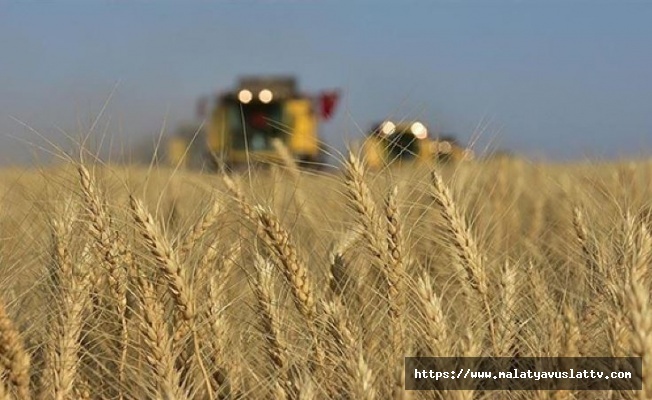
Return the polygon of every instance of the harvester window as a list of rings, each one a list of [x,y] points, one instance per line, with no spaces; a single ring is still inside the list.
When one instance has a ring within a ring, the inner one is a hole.
[[[231,131],[233,147],[234,149],[243,150],[247,147],[253,151],[269,151],[273,150],[272,141],[275,138],[283,138],[284,134],[280,127],[282,123],[282,109],[280,104],[276,103],[266,104],[254,103],[243,105],[239,105],[233,108],[236,114],[232,119]]]
[[[413,134],[400,132],[402,133],[395,133],[387,137],[387,146],[390,160],[399,159],[410,159],[416,157],[419,151],[419,141]]]

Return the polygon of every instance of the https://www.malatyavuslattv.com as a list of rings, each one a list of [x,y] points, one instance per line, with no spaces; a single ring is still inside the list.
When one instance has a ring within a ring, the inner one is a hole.
[[[642,385],[641,376],[641,359],[636,357],[622,358],[597,358],[593,357],[557,358],[493,358],[489,357],[477,358],[445,357],[440,358],[430,357],[407,357],[405,365],[406,389],[411,390],[573,390],[640,390]]]

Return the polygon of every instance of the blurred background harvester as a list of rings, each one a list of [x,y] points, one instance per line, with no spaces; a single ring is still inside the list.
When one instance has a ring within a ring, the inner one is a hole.
[[[456,162],[474,159],[474,153],[469,149],[462,147],[453,136],[447,136],[433,137],[425,124],[419,121],[405,122],[395,122],[387,120],[375,126],[370,132],[362,145],[362,153],[368,166],[375,169],[390,165],[398,165],[416,162]]]
[[[279,162],[279,155],[273,145],[274,139],[280,139],[291,155],[303,166],[317,166],[321,164],[323,153],[320,146],[319,127],[320,121],[331,118],[339,97],[339,91],[325,91],[314,97],[298,92],[295,77],[249,77],[241,79],[237,88],[233,91],[227,91],[211,98],[205,98],[199,101],[198,113],[205,120],[204,125],[190,124],[180,127],[176,135],[169,139],[167,149],[168,162],[173,165],[186,166],[201,166],[236,168],[262,162]]]

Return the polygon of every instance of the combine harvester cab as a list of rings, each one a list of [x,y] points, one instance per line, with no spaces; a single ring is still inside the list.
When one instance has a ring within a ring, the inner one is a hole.
[[[215,97],[204,106],[206,120],[203,138],[205,142],[204,157],[213,168],[241,169],[250,165],[282,162],[282,156],[273,145],[276,138],[282,142],[292,158],[302,166],[313,167],[321,165],[322,155],[319,136],[319,128],[320,120],[330,118],[338,98],[337,91],[323,93],[318,97],[312,97],[298,92],[295,79],[291,77],[260,78],[253,77],[241,79],[236,90],[223,93]]]
[[[454,138],[449,136],[437,139],[431,138],[427,126],[420,121],[395,123],[391,121],[386,121],[376,126],[368,135],[362,146],[362,154],[370,169],[379,169],[389,166],[400,166],[418,163],[445,162],[456,162],[474,158],[473,152],[460,146]]]

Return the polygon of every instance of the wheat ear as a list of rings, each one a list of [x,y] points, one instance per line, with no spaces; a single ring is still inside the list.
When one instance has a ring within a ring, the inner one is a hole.
[[[352,381],[343,383],[348,386],[349,391],[354,398],[371,400],[375,398],[375,391],[373,387],[373,374],[367,363],[363,354],[360,340],[356,332],[353,328],[345,312],[345,309],[337,297],[337,299],[323,304],[324,314],[328,320],[327,328],[335,344],[338,348],[339,352],[338,356],[342,359],[346,372]]]
[[[386,236],[385,231],[382,227],[382,218],[373,199],[371,192],[365,180],[365,170],[361,161],[354,155],[350,152],[344,171],[347,190],[348,203],[355,213],[361,227],[362,234],[368,249],[381,265],[385,263],[384,257],[386,252],[386,244],[382,238]]]
[[[106,205],[100,194],[95,181],[88,170],[83,165],[79,165],[78,170],[80,177],[83,201],[89,220],[88,225],[89,231],[94,240],[93,244],[101,258],[106,264],[108,268],[108,281],[120,323],[120,340],[118,344],[120,351],[120,356],[118,377],[121,391],[123,384],[126,364],[128,331],[127,318],[128,303],[127,298],[127,272],[126,267],[129,263],[131,255],[118,232],[112,230],[112,221]]]
[[[281,392],[277,397],[288,398],[294,398],[294,389],[288,378],[288,371],[287,348],[281,333],[281,325],[277,307],[274,302],[273,283],[272,278],[273,270],[273,266],[256,252],[254,262],[256,270],[256,279],[253,287],[257,300],[259,318],[262,322],[263,332],[266,343],[265,349],[268,357],[278,374],[276,384]]]
[[[179,257],[181,260],[185,259],[194,246],[195,243],[200,240],[209,228],[216,223],[222,210],[221,204],[217,201],[216,196],[213,196],[210,208],[202,216],[186,235],[184,240],[178,248]]]
[[[183,275],[183,271],[176,254],[173,250],[168,241],[153,220],[152,216],[147,211],[141,201],[130,195],[130,204],[133,216],[139,231],[144,240],[148,250],[155,258],[160,269],[168,284],[168,288],[182,317],[187,321],[191,321],[194,317],[194,308],[191,300],[191,296]]]
[[[404,364],[403,360],[405,349],[405,341],[403,317],[405,310],[404,275],[405,271],[404,260],[405,251],[402,237],[400,216],[397,202],[398,188],[394,187],[385,202],[385,215],[387,224],[387,250],[385,270],[388,285],[387,296],[389,307],[389,313],[392,329],[392,344],[395,360],[402,360],[398,366],[397,378],[394,399],[406,399],[407,393],[404,389],[405,383]]]
[[[300,259],[287,231],[281,225],[277,218],[268,210],[259,206],[255,208],[259,223],[262,228],[263,238],[272,249],[283,267],[284,274],[291,287],[295,305],[307,322],[314,346],[316,360],[318,365],[323,365],[324,359],[323,350],[316,331],[317,317],[317,310],[313,295],[315,291],[304,262]]]
[[[232,389],[227,385],[229,376],[227,372],[219,370],[226,368],[227,359],[225,354],[226,342],[226,334],[228,323],[224,313],[226,307],[224,297],[225,286],[228,278],[235,265],[235,256],[241,245],[237,244],[230,248],[222,258],[219,271],[209,277],[208,292],[209,305],[205,313],[210,334],[209,338],[212,348],[212,356],[214,367],[218,369],[213,373],[213,380],[216,386],[215,391],[218,392],[218,398],[229,398]],[[215,263],[219,256],[215,246],[209,246],[201,261],[199,270],[211,271],[215,267]]]
[[[156,297],[156,292],[150,282],[143,278],[138,278],[142,308],[142,321],[140,325],[147,349],[146,356],[147,362],[155,373],[159,394],[168,399],[184,399],[188,398],[181,385],[181,376],[175,365],[175,361],[173,356],[172,341],[163,318],[164,312],[161,302]]]
[[[479,294],[486,312],[486,316],[489,320],[492,342],[495,352],[498,346],[493,319],[488,297],[488,279],[485,271],[484,262],[474,236],[464,217],[459,211],[448,188],[440,175],[436,170],[432,172],[433,189],[432,194],[436,203],[441,209],[456,257],[459,259],[466,272],[466,280],[475,291]]]
[[[112,231],[111,223],[112,222],[105,203],[100,196],[99,191],[94,180],[88,170],[82,164],[78,168],[85,207],[89,218],[89,229],[91,234],[95,240],[94,244],[103,259],[107,264],[109,268],[109,282],[119,304],[119,308],[123,311],[126,307],[126,292],[125,288],[126,272],[124,269],[128,255],[128,251],[123,243],[122,238],[117,231]]]
[[[592,290],[599,290],[601,286],[597,280],[604,271],[601,269],[602,265],[599,259],[599,255],[597,251],[597,247],[589,236],[589,232],[586,225],[583,211],[578,207],[573,207],[573,225],[577,242],[581,249],[584,259],[584,264],[587,269],[589,279],[589,283]]]
[[[453,350],[453,344],[450,338],[451,329],[445,316],[440,296],[435,291],[429,275],[424,273],[417,281],[417,295],[422,315],[424,331],[424,335],[427,341],[427,348],[430,354],[434,357],[448,357]],[[451,394],[446,390],[442,390],[440,394],[441,398],[446,398]]]
[[[360,233],[356,231],[348,231],[338,240],[333,243],[328,253],[329,265],[329,289],[333,295],[342,298],[343,295],[346,288],[350,283],[350,279],[355,279],[356,277],[347,271],[347,264],[344,258],[345,253],[354,245],[356,241],[360,239]]]
[[[263,228],[268,242],[275,252],[283,266],[283,270],[292,288],[296,306],[304,317],[309,321],[313,321],[316,316],[316,308],[313,295],[314,291],[305,266],[299,259],[296,249],[290,240],[288,232],[282,227],[276,217],[271,214],[271,212],[261,207],[257,207],[256,211],[258,215],[258,219]]]
[[[9,381],[16,391],[16,398],[20,400],[26,400],[31,398],[30,387],[30,358],[24,347],[20,338],[20,334],[14,325],[5,308],[4,302],[0,300],[0,365],[5,371]],[[0,385],[5,385],[1,380]]]
[[[59,292],[57,298],[59,305],[56,322],[54,326],[55,337],[51,349],[47,368],[53,372],[52,381],[54,388],[54,399],[60,400],[67,399],[73,392],[75,382],[77,378],[77,369],[79,361],[78,353],[80,349],[80,342],[84,319],[84,315],[90,305],[90,298],[89,294],[90,282],[87,274],[79,276],[71,271],[61,271]]]
[[[630,321],[633,331],[631,338],[631,344],[633,352],[642,359],[642,368],[643,376],[641,377],[643,384],[639,399],[648,399],[652,397],[652,311],[649,288],[645,283],[644,277],[650,265],[648,256],[652,250],[652,244],[645,228],[642,224],[639,233],[642,239],[632,251],[629,268],[628,281],[628,290],[624,291],[630,295],[627,297]]]
[[[388,297],[390,317],[392,322],[393,340],[393,344],[395,351],[402,353],[402,348],[404,343],[403,332],[403,315],[405,311],[404,276],[404,256],[405,252],[401,233],[400,218],[397,203],[398,188],[394,187],[386,201],[387,239],[387,261],[386,272],[388,284]]]
[[[54,264],[52,284],[55,294],[56,316],[50,321],[53,328],[49,334],[51,340],[46,346],[46,362],[41,391],[41,398],[66,399],[71,396],[75,388],[79,360],[80,342],[85,312],[90,306],[90,290],[89,255],[87,251],[82,252],[82,260],[73,260],[69,247],[73,224],[77,216],[73,212],[73,208],[69,202],[66,207],[52,222],[54,246],[53,257]]]
[[[204,378],[206,389],[210,398],[213,399],[212,387],[208,373],[203,364],[197,334],[194,305],[191,301],[190,289],[187,284],[179,260],[178,255],[172,248],[165,236],[154,222],[152,216],[145,208],[141,201],[130,195],[130,204],[133,216],[139,231],[149,251],[155,258],[160,269],[167,282],[168,289],[174,300],[177,309],[186,323],[186,328],[190,330],[192,334],[196,357]]]
[[[417,294],[423,316],[425,332],[430,353],[434,356],[441,357],[448,356],[451,349],[451,344],[449,341],[449,333],[450,329],[444,313],[440,298],[434,291],[430,278],[427,274],[423,274],[417,282]]]
[[[241,210],[250,220],[255,221],[257,217],[255,212],[251,206],[247,201],[241,186],[232,178],[226,174],[222,174],[222,179],[228,191],[232,194],[235,199],[238,206]]]
[[[462,263],[467,273],[467,279],[479,294],[484,295],[488,293],[488,284],[486,274],[484,270],[484,264],[474,237],[463,216],[458,210],[449,189],[437,171],[433,171],[432,175],[433,181],[433,197],[438,206],[443,210],[442,215],[446,223],[446,228],[451,236],[456,255]]]
[[[500,297],[501,301],[500,310],[497,317],[497,338],[499,345],[499,353],[495,356],[502,357],[509,357],[513,356],[515,348],[517,336],[517,327],[515,321],[516,308],[518,303],[517,295],[516,282],[517,275],[514,267],[509,261],[505,261],[501,270],[500,291]]]

